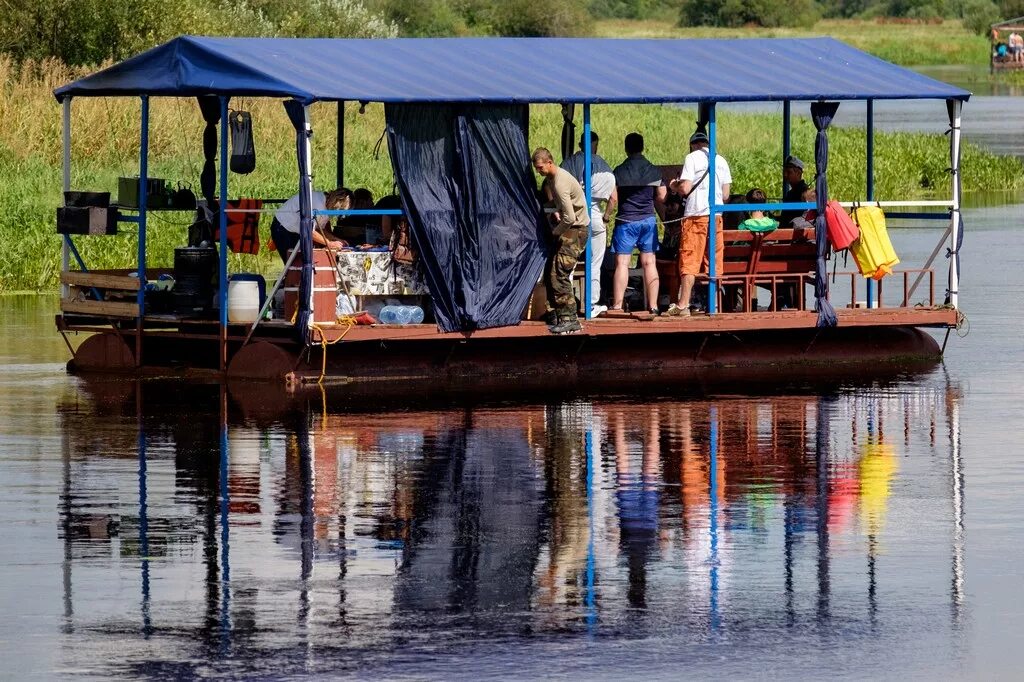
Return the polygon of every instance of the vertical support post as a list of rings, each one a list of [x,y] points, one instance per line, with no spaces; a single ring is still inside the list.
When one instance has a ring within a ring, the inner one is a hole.
[[[951,140],[952,178],[952,203],[950,237],[950,249],[951,253],[948,278],[949,302],[954,309],[958,309],[959,267],[959,261],[958,246],[960,238],[961,200],[960,166],[961,122],[962,102],[957,100],[953,102],[954,112]]]
[[[344,160],[345,138],[345,100],[337,101],[337,132],[336,155],[336,183],[335,187],[339,188],[344,186]]]
[[[305,105],[303,109],[303,153],[305,160],[307,178],[304,185],[300,181],[300,188],[306,195],[305,206],[309,207],[310,215],[300,215],[300,230],[307,229],[312,233],[316,228],[316,219],[312,214],[312,190],[313,177],[311,151],[311,139],[312,135],[309,106]],[[310,262],[314,263],[314,269],[313,282],[309,292],[308,308],[310,312],[309,320],[311,325],[315,320],[315,258],[315,254],[310,253]]]
[[[148,155],[149,121],[149,97],[144,95],[141,98],[141,123],[139,189],[138,196],[139,202],[137,251],[137,276],[139,287],[137,294],[137,309],[135,363],[137,367],[142,365],[142,351],[143,319],[145,315],[146,261],[147,218],[148,210]]]
[[[873,123],[874,101],[869,98],[866,103],[866,200],[874,201],[874,127]],[[869,278],[866,282],[866,304],[869,309],[875,307],[875,293],[874,280]]]
[[[716,242],[717,238],[716,229],[716,189],[717,185],[716,172],[717,147],[716,132],[716,103],[712,102],[709,106],[709,125],[708,132],[709,142],[708,175],[707,173],[709,198],[708,234],[709,270],[708,309],[709,316],[717,313],[717,283]]]
[[[790,184],[785,180],[784,173],[784,169],[785,159],[791,155],[791,103],[788,99],[783,102],[783,130],[782,134],[783,138],[782,144],[783,144],[782,152],[783,180],[782,182],[783,196],[790,190]]]
[[[585,248],[585,266],[584,303],[585,319],[590,320],[592,316],[592,255],[591,238],[593,234],[592,189],[592,154],[590,104],[586,102],[583,106],[584,171],[584,182],[585,200],[590,223]]]
[[[219,216],[219,288],[218,292],[220,331],[219,367],[222,371],[226,369],[227,361],[228,288],[227,229],[227,220],[226,213],[228,198],[228,97],[220,96],[220,124],[221,128],[219,198],[220,209]]]
[[[62,102],[63,117],[62,126],[62,187],[64,192],[70,191],[71,187],[71,103],[72,99],[69,95]],[[67,238],[62,240],[61,261],[61,272],[68,272],[70,261],[70,248]],[[61,283],[61,297],[65,298],[70,294],[68,285]]]

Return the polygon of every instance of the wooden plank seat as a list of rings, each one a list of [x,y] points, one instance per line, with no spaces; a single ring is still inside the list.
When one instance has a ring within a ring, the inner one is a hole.
[[[772,311],[775,307],[780,285],[797,286],[797,308],[804,308],[804,285],[812,280],[817,256],[813,229],[785,228],[766,233],[755,233],[745,230],[724,230],[724,272],[719,274],[719,309],[728,312],[751,312],[754,287],[761,286],[772,290]],[[676,261],[658,260],[658,268],[671,299],[675,298],[679,280]],[[700,276],[699,281],[707,282],[707,276]]]

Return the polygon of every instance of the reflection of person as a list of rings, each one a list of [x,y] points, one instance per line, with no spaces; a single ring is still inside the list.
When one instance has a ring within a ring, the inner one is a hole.
[[[662,214],[666,195],[660,170],[643,155],[644,140],[641,134],[633,132],[627,135],[624,141],[624,148],[627,158],[615,168],[614,173],[618,192],[619,208],[612,237],[612,248],[615,255],[615,270],[613,284],[613,310],[622,310],[630,262],[634,248],[639,250],[639,264],[643,269],[647,306],[651,314],[658,314],[657,302],[659,286],[659,277],[656,266],[655,252],[657,248],[657,226],[656,211]]]
[[[672,189],[687,198],[681,232],[681,244],[678,261],[680,276],[679,300],[666,313],[673,316],[688,316],[690,299],[696,276],[702,272],[708,272],[710,263],[707,253],[710,209],[707,179],[710,164],[707,135],[699,129],[690,137],[690,152],[685,158],[679,178],[671,183]],[[714,202],[721,204],[730,191],[732,179],[728,162],[720,155],[716,153]],[[721,214],[716,214],[716,271],[719,276],[724,272],[724,255],[723,220]]]
[[[281,257],[283,262],[287,262],[290,251],[298,245],[300,234],[300,195],[296,194],[289,199],[275,212],[271,227],[271,236]],[[312,210],[344,210],[350,207],[353,196],[348,189],[340,188],[327,193],[316,191],[312,192]],[[326,216],[316,216],[317,227],[312,234],[314,246],[326,246],[332,248],[341,248],[347,244],[338,238],[330,231],[330,219]]]
[[[632,607],[644,607],[646,598],[646,565],[657,544],[659,527],[660,445],[659,411],[656,407],[648,411],[647,433],[642,436],[643,446],[640,473],[631,472],[630,447],[627,436],[631,426],[627,426],[624,413],[620,412],[615,415],[610,426],[616,454],[616,493],[620,526],[620,548],[626,556],[629,572],[628,600]]]
[[[591,131],[591,205],[590,210],[591,226],[590,233],[591,255],[591,293],[592,313],[595,317],[607,309],[597,304],[601,297],[600,284],[600,274],[607,244],[606,228],[608,221],[615,210],[618,200],[614,174],[609,164],[597,153],[599,138],[596,132]],[[583,184],[585,170],[584,139],[581,135],[580,150],[565,160],[561,167],[573,174],[577,181]],[[606,202],[605,209],[601,208],[601,202]]]
[[[552,198],[554,210],[551,216],[553,242],[545,270],[545,283],[547,287],[549,312],[554,311],[554,318],[549,328],[554,334],[569,334],[582,330],[577,314],[577,306],[571,283],[571,278],[580,254],[585,247],[590,220],[583,190],[578,181],[568,172],[558,167],[548,149],[541,147],[535,150],[532,156],[533,168],[544,177],[545,190]]]

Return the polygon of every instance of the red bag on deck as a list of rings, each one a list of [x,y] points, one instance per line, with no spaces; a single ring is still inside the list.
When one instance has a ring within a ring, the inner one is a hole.
[[[838,201],[833,200],[826,203],[825,215],[827,235],[834,251],[840,251],[848,248],[860,235],[859,229],[851,217],[842,207]]]

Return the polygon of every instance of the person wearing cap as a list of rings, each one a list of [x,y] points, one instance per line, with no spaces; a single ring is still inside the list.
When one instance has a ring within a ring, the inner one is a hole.
[[[709,216],[710,212],[708,175],[710,161],[708,136],[701,130],[697,130],[689,139],[690,152],[685,158],[679,178],[670,182],[670,188],[685,198],[678,263],[680,278],[679,297],[677,302],[672,304],[666,314],[672,316],[690,316],[689,304],[696,276],[702,272],[709,272],[708,239],[710,225]],[[716,153],[714,200],[719,205],[723,203],[723,197],[729,197],[732,180],[730,168],[725,158]],[[716,214],[716,272],[720,275],[724,270],[724,243],[722,214]]]
[[[803,201],[802,197],[809,187],[803,178],[804,166],[803,161],[794,155],[789,155],[784,159],[783,176],[784,182],[789,185],[789,190],[784,193],[783,203],[798,203]],[[780,217],[780,224],[785,227],[789,227],[792,221],[803,216],[805,211],[797,210],[782,211]]]
[[[656,214],[662,214],[667,193],[659,169],[644,156],[644,138],[634,131],[625,137],[624,148],[627,158],[615,168],[614,173],[618,194],[619,208],[612,237],[612,246],[616,261],[613,283],[613,304],[610,310],[621,311],[628,278],[629,265],[634,248],[640,250],[639,263],[643,270],[648,312],[658,315],[657,301],[659,286],[659,277],[656,266],[655,252],[657,248],[657,223]]]
[[[607,245],[607,224],[617,205],[617,193],[614,173],[608,162],[597,154],[599,138],[596,132],[591,131],[591,198],[590,215],[591,219],[590,232],[591,258],[591,295],[592,313],[595,317],[608,309],[598,303],[601,296],[600,278],[601,269]],[[585,138],[580,136],[580,150],[564,160],[561,167],[575,177],[581,186],[585,185],[585,157],[583,149]]]

